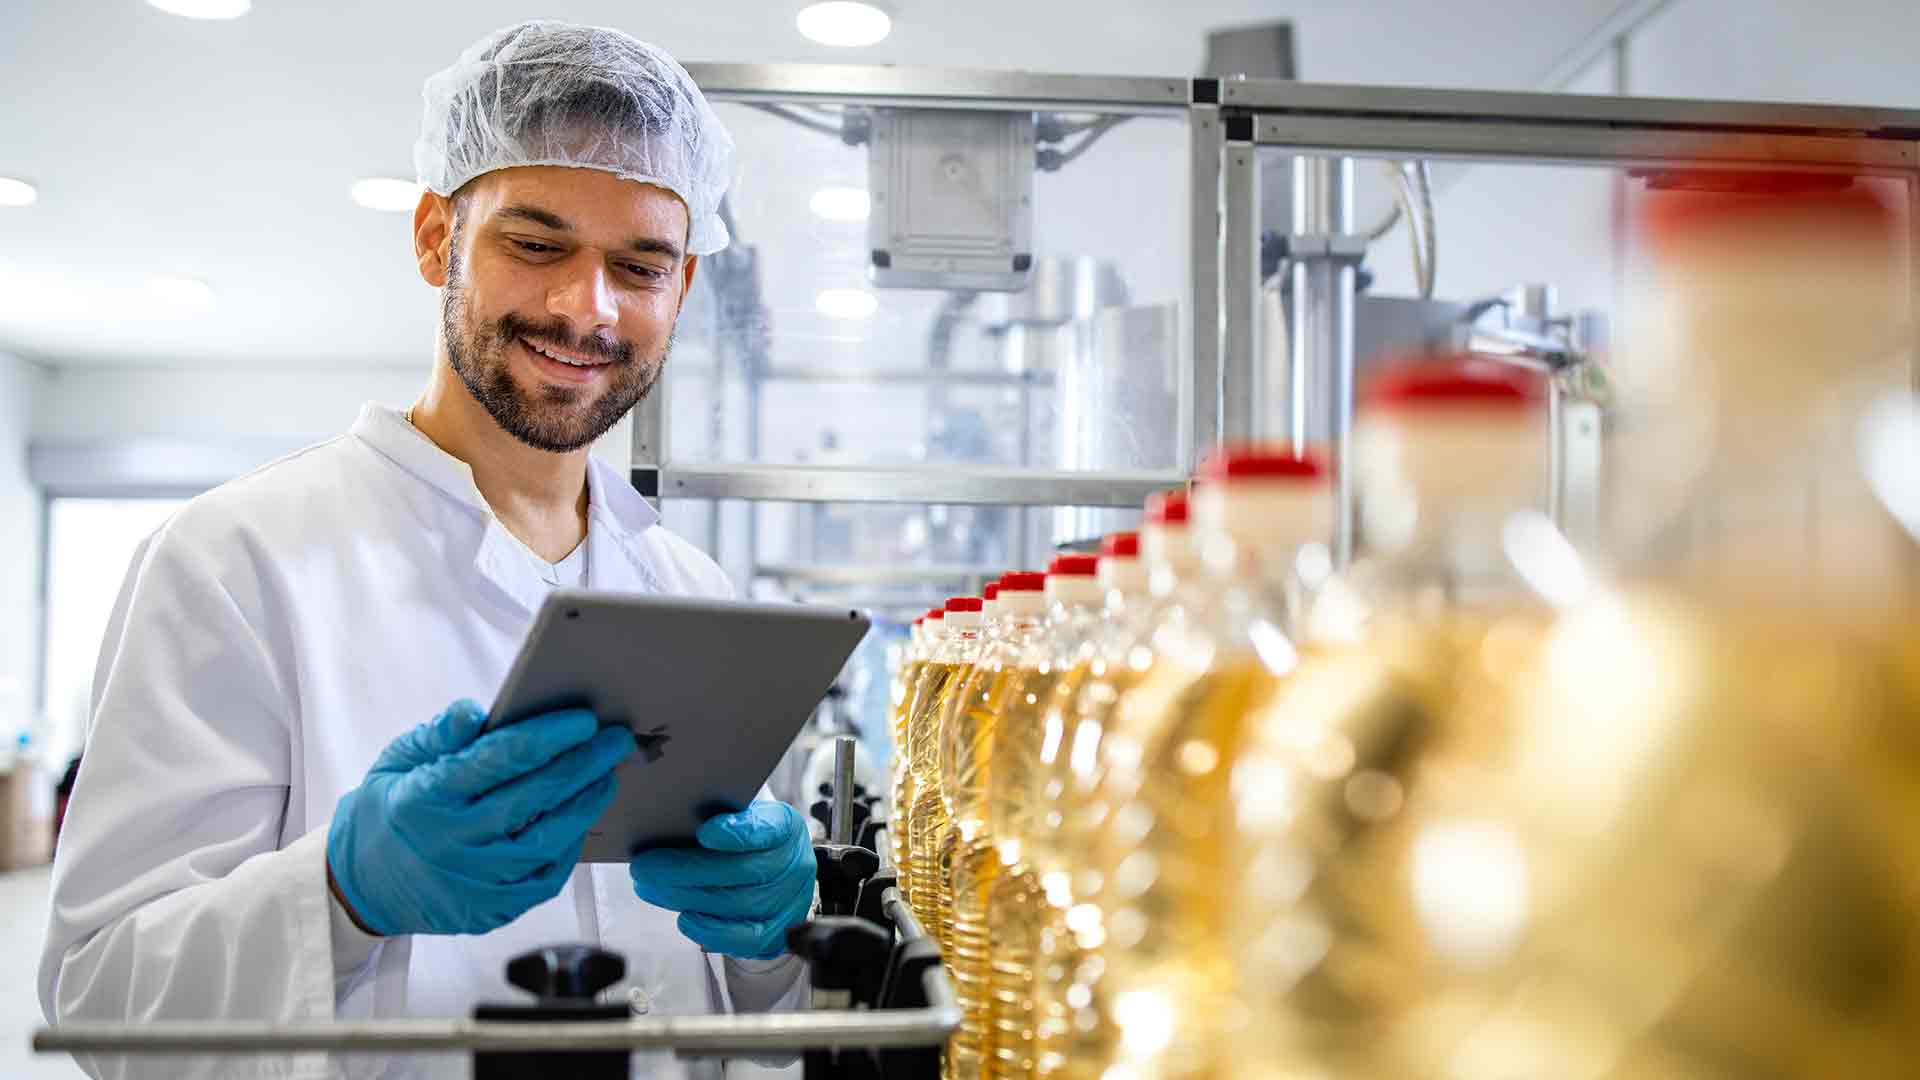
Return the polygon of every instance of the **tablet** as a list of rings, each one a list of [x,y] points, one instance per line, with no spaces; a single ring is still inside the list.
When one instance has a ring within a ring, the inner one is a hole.
[[[867,615],[848,609],[562,589],[547,597],[490,711],[487,729],[565,707],[593,709],[602,724],[626,724],[635,732],[641,749],[617,768],[618,795],[585,839],[582,861],[623,862],[643,847],[691,845],[697,826],[714,814],[743,809],[753,800],[869,628]]]

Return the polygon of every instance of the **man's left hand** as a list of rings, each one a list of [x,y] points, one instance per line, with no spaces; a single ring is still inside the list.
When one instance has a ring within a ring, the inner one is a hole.
[[[809,830],[798,812],[782,802],[757,802],[744,811],[711,817],[695,832],[699,848],[657,848],[634,854],[629,867],[638,898],[679,914],[680,932],[708,951],[742,958],[769,959],[784,954],[786,930],[808,917],[814,893],[816,866]]]

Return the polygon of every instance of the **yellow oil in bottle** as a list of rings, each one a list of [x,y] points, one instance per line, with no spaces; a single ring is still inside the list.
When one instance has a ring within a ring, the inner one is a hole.
[[[911,760],[911,807],[907,821],[908,845],[906,867],[909,905],[927,933],[938,939],[941,927],[940,898],[944,893],[938,868],[941,844],[947,820],[938,767],[939,711],[954,681],[966,671],[962,664],[943,660],[930,660],[924,664],[910,697],[908,726]]]
[[[1041,949],[1046,922],[1044,898],[1032,846],[1049,831],[1041,759],[1047,713],[1058,710],[1060,697],[1069,697],[1083,667],[1056,667],[1054,661],[1044,661],[997,689],[997,711],[988,788],[987,832],[992,848],[984,860],[997,864],[983,876],[987,937],[992,943],[988,973],[988,1024],[987,1076],[1009,1079],[1033,1077],[1037,1068]]]
[[[1389,1028],[1420,1011],[1420,980],[1434,959],[1422,932],[1421,905],[1475,922],[1490,933],[1514,902],[1502,833],[1471,813],[1427,833],[1408,826],[1433,794],[1486,783],[1484,771],[1510,745],[1501,703],[1537,653],[1549,623],[1530,609],[1509,613],[1448,611],[1418,620],[1383,620],[1363,645],[1314,647],[1253,717],[1229,787],[1235,814],[1233,862],[1242,869],[1226,924],[1236,1006],[1219,1028],[1208,1068],[1275,1080],[1323,1067],[1332,1075],[1409,1075],[1363,1059]],[[1435,859],[1458,859],[1457,877],[1436,876]],[[1461,931],[1462,948],[1473,948],[1470,929]]]
[[[1034,999],[1035,1075],[1066,1080],[1099,1080],[1103,1061],[1111,1056],[1114,1034],[1102,1007],[1100,950],[1104,936],[1089,860],[1111,807],[1101,798],[1102,742],[1121,700],[1143,679],[1150,665],[1150,652],[1142,646],[1134,664],[1128,663],[1124,652],[1092,658],[1057,694],[1043,721],[1041,784],[1044,826],[1035,830],[1028,846],[1042,903]]]
[[[1858,634],[1755,600],[1733,609],[1650,590],[1614,598],[1551,625],[1516,617],[1448,619],[1416,653],[1305,662],[1263,721],[1262,751],[1243,756],[1238,784],[1245,835],[1259,836],[1238,909],[1251,919],[1237,945],[1249,1018],[1230,1048],[1237,1075],[1445,1078],[1470,1061],[1477,1076],[1904,1076],[1920,1046],[1920,944],[1907,928],[1920,895],[1920,752],[1910,724],[1915,711],[1912,630]],[[1353,755],[1322,756],[1306,732],[1352,737]],[[1295,796],[1250,807],[1243,797],[1261,790]]]
[[[907,825],[913,800],[909,721],[911,694],[924,665],[923,659],[911,654],[902,665],[890,687],[890,717],[894,748],[890,767],[889,816],[887,832],[891,864],[896,868],[898,886],[903,896],[911,902],[907,872],[910,851]]]
[[[1235,654],[1199,671],[1165,659],[1121,702],[1121,720],[1106,742],[1107,767],[1100,797],[1113,810],[1101,833],[1096,862],[1101,883],[1096,893],[1105,939],[1101,954],[1100,1005],[1119,1040],[1102,1064],[1145,1076],[1206,1076],[1219,1043],[1216,1033],[1234,1009],[1234,967],[1229,951],[1231,904],[1240,876],[1232,840],[1235,820],[1228,784],[1252,717],[1270,701],[1285,676],[1253,655]]]
[[[988,968],[998,944],[989,937],[985,907],[998,867],[987,833],[989,774],[993,766],[994,738],[1006,697],[1023,678],[1025,672],[1002,661],[985,660],[977,665],[957,699],[947,732],[949,798],[954,840],[951,873],[952,948],[950,970],[963,1017],[949,1044],[950,1075],[956,1080],[973,1080],[983,1075],[988,1040]]]

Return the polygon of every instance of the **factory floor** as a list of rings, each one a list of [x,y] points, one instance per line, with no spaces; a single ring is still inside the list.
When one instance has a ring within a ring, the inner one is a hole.
[[[64,1056],[35,1056],[29,1050],[31,1031],[43,1023],[37,996],[37,968],[45,927],[50,868],[42,867],[27,870],[0,872],[0,1076],[13,1080],[83,1080],[83,1074]]]

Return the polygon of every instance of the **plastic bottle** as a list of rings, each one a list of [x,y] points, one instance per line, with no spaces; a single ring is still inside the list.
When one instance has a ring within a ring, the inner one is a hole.
[[[910,728],[913,694],[933,645],[943,631],[944,608],[929,611],[915,621],[912,639],[892,687],[893,701],[892,724],[894,747],[891,763],[892,781],[890,792],[891,812],[888,830],[889,855],[897,871],[898,887],[911,908],[914,894],[910,841],[910,825],[915,797]]]
[[[1024,693],[1031,672],[1022,665],[1045,618],[1044,574],[1018,572],[1004,575],[999,583],[1000,618],[988,635],[982,637],[964,681],[952,696],[942,717],[942,780],[950,822],[952,950],[948,956],[963,1020],[949,1043],[948,1072],[956,1080],[967,1080],[986,1075],[990,1017],[990,969],[1000,945],[989,936],[986,904],[999,867],[990,839],[991,777],[998,764],[998,733],[1007,717],[1009,699]]]
[[[1093,856],[1099,834],[1111,812],[1100,786],[1105,773],[1102,741],[1117,719],[1117,706],[1152,667],[1155,629],[1183,627],[1200,576],[1197,552],[1190,535],[1188,494],[1176,489],[1149,498],[1139,536],[1140,565],[1147,583],[1146,596],[1109,587],[1106,615],[1087,648],[1087,669],[1070,696],[1048,711],[1041,749],[1042,782],[1051,844],[1042,840],[1040,880],[1048,911],[1041,939],[1040,981],[1036,991],[1036,1071],[1041,1075],[1097,1080],[1113,1053],[1116,1036],[1104,1004],[1101,912],[1093,901],[1102,879]],[[1101,572],[1120,580],[1119,561],[1103,559]]]
[[[943,956],[950,956],[950,913],[948,905],[948,876],[940,864],[949,824],[939,769],[940,717],[948,699],[965,677],[978,637],[982,600],[977,597],[954,597],[945,604],[942,636],[934,643],[910,697],[909,734],[912,758],[914,799],[909,828],[913,891],[910,903],[926,931],[940,943]]]
[[[1184,625],[1156,628],[1152,669],[1118,704],[1120,719],[1101,742],[1106,766],[1099,797],[1111,809],[1096,845],[1100,887],[1090,899],[1100,907],[1105,938],[1102,1006],[1120,1039],[1102,1065],[1140,1076],[1204,1075],[1219,1044],[1214,1032],[1230,1015],[1234,993],[1227,921],[1240,870],[1232,861],[1234,813],[1227,786],[1245,738],[1248,719],[1271,698],[1298,660],[1286,630],[1296,554],[1306,545],[1322,544],[1331,531],[1331,502],[1325,476],[1316,460],[1256,446],[1225,452],[1204,464],[1193,495],[1194,530],[1203,559],[1203,595]]]
[[[1057,712],[1061,700],[1070,697],[1087,669],[1085,651],[1101,621],[1103,593],[1096,579],[1097,556],[1073,554],[1055,557],[1045,578],[1046,618],[1017,659],[1019,675],[1000,689],[987,796],[987,839],[997,865],[986,878],[986,922],[991,943],[989,1045],[986,1074],[998,1078],[1029,1078],[1035,1073],[1037,967],[1045,923],[1043,899],[1032,851],[1038,835],[1047,830],[1041,751],[1048,713]]]
[[[1366,508],[1368,548],[1350,576],[1368,612],[1358,639],[1305,643],[1296,670],[1247,720],[1244,745],[1230,777],[1232,862],[1244,871],[1227,895],[1225,929],[1235,991],[1208,1061],[1254,1079],[1313,1075],[1398,1076],[1432,1067],[1391,1037],[1421,1022],[1446,1023],[1418,1012],[1433,951],[1500,949],[1518,910],[1504,832],[1468,814],[1423,836],[1404,809],[1446,788],[1484,782],[1475,756],[1497,752],[1505,687],[1536,655],[1552,614],[1509,562],[1505,541],[1518,514],[1543,503],[1546,405],[1538,379],[1513,369],[1459,357],[1433,357],[1390,364],[1363,387],[1355,432],[1354,476]],[[1441,937],[1422,936],[1422,923],[1442,925]]]

